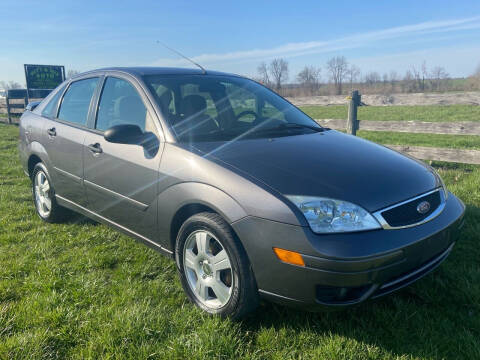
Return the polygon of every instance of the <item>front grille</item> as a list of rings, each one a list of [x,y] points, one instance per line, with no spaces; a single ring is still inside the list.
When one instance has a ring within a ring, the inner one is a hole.
[[[436,191],[426,195],[387,210],[381,212],[381,215],[391,227],[395,227],[406,226],[421,222],[429,216],[441,205],[442,201],[440,191]],[[418,211],[417,210],[418,205],[426,200],[430,204],[430,208],[427,212],[423,214]]]

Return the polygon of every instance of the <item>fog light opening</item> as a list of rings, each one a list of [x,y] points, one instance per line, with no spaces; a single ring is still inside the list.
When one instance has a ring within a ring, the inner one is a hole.
[[[346,303],[355,302],[361,299],[366,292],[370,289],[372,285],[368,285],[357,287],[340,287],[326,286],[316,285],[316,293],[317,301],[321,303],[332,304],[339,304]]]

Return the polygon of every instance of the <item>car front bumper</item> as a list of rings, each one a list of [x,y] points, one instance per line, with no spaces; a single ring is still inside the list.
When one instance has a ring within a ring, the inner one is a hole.
[[[401,288],[417,280],[437,267],[449,254],[458,238],[460,229],[463,225],[464,204],[451,193],[446,202],[445,208],[439,216],[428,222],[414,227],[394,230],[380,230],[352,233],[319,235],[312,232],[309,227],[296,226],[254,217],[247,217],[232,224],[246,250],[254,272],[260,294],[265,298],[278,302],[312,308],[324,305],[335,306],[349,305],[359,303],[369,298],[376,298]],[[273,246],[301,253],[306,267],[296,266],[281,262],[273,253]]]

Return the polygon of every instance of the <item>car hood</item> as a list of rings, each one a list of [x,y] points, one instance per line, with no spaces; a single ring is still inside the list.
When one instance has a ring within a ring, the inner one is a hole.
[[[375,211],[428,191],[440,186],[439,181],[431,168],[420,162],[387,148],[351,135],[347,135],[336,131],[331,130],[320,133],[265,139],[246,139],[227,143],[211,142],[200,142],[193,144],[205,157],[228,164],[232,168],[240,173],[248,174],[284,195],[298,195],[319,196],[348,201],[364,207],[367,211]]]

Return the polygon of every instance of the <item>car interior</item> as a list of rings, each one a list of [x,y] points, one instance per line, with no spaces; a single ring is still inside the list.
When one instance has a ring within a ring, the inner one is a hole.
[[[197,140],[201,141],[230,140],[235,137],[241,136],[245,137],[253,135],[260,136],[259,128],[280,130],[279,126],[288,123],[298,124],[298,122],[314,126],[316,125],[311,119],[274,94],[266,91],[255,83],[250,81],[237,83],[231,80],[213,76],[209,78],[191,76],[173,80],[167,77],[147,79],[147,83],[155,96],[164,117],[180,140]],[[281,136],[304,133],[306,129],[294,128],[281,128]]]

